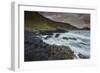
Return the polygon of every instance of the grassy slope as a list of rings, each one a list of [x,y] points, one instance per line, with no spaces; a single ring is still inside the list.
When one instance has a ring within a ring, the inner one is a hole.
[[[34,30],[42,30],[42,29],[46,30],[49,29],[47,30],[55,29],[59,29],[72,30],[77,29],[77,28],[67,23],[57,22],[51,20],[44,17],[37,12],[25,11],[25,28],[28,28]]]

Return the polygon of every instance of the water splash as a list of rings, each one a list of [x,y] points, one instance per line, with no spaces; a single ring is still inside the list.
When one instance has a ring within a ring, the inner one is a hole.
[[[75,58],[79,58],[79,56],[77,55],[81,54],[85,56],[90,57],[90,31],[68,31],[70,32],[62,33],[55,33],[50,37],[46,39],[45,38],[50,35],[42,35],[41,38],[43,41],[44,42],[50,45],[58,45],[69,46],[71,49],[72,50],[74,51],[75,57]],[[54,37],[58,34],[60,35],[58,37]]]

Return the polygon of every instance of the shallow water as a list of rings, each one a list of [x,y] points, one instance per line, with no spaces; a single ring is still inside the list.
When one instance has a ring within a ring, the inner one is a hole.
[[[70,32],[63,33],[55,33],[50,37],[46,39],[45,38],[50,35],[45,35],[39,36],[43,41],[44,42],[50,45],[54,45],[52,44],[56,45],[59,45],[68,46],[72,49],[70,50],[73,50],[76,57],[74,58],[79,58],[78,54],[81,54],[85,56],[90,57],[90,31],[68,31]],[[59,34],[57,37],[55,36],[58,34]]]

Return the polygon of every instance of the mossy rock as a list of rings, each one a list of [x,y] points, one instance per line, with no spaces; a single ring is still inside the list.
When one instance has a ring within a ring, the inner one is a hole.
[[[70,47],[61,46],[51,45],[53,46],[49,46],[48,53],[49,60],[56,60],[69,59],[74,59],[74,53],[70,48]]]

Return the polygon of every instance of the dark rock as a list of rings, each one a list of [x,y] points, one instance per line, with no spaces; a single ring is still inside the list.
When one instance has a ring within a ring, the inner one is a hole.
[[[48,35],[48,36],[43,39],[46,39],[53,37],[51,36],[53,35]]]
[[[60,34],[58,32],[55,36],[56,38],[59,37]]]
[[[63,29],[56,29],[56,32],[60,33],[69,32]]]
[[[25,47],[24,54],[24,61],[37,61],[44,60],[48,60],[48,49],[45,48],[48,46],[48,45],[44,43],[41,39],[37,37],[37,33],[36,35],[34,31],[34,34],[31,32],[26,31],[25,34],[25,40],[24,45],[25,43],[24,49]]]
[[[78,40],[75,38],[70,38],[72,37],[68,38],[72,40]]]
[[[69,39],[66,37],[61,38],[67,40]]]
[[[40,34],[45,35],[53,35],[53,32],[48,30],[49,31],[43,30],[45,31],[40,31]]]
[[[82,59],[89,59],[91,57],[83,55],[79,53],[78,56]]]
[[[78,40],[75,38],[68,37],[70,38],[66,37],[61,38],[66,40],[70,39],[71,40]]]
[[[73,59],[74,57],[74,53],[70,48],[70,47],[61,46],[53,45],[49,45],[45,43],[41,40],[42,39],[36,36],[38,35],[34,33],[36,32],[33,32],[25,31],[25,38],[24,45],[25,43],[24,50],[24,60],[25,62],[28,61],[26,62],[31,61],[35,61],[50,60],[58,60],[69,59]],[[53,35],[49,35],[48,38],[51,38],[52,36]]]
[[[53,45],[48,48],[48,52],[49,60],[57,60],[70,59],[74,59],[74,53],[69,47],[61,46],[60,46]]]
[[[56,29],[54,30],[44,30],[38,31],[41,33],[39,34],[46,35],[53,35],[53,33],[60,33],[69,32],[63,29]]]

